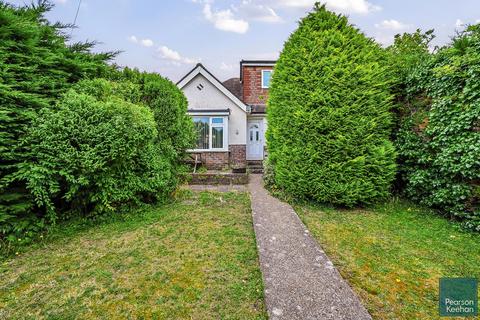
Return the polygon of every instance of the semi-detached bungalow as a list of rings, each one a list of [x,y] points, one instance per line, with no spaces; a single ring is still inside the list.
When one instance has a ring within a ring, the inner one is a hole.
[[[198,135],[195,149],[189,151],[196,155],[208,169],[221,169],[229,166],[234,167],[245,167],[248,161],[262,161],[265,155],[266,105],[271,78],[275,61],[241,60],[240,65],[240,77],[221,82],[201,64],[198,64],[177,83],[178,87],[183,91],[188,101],[188,112],[193,118]]]

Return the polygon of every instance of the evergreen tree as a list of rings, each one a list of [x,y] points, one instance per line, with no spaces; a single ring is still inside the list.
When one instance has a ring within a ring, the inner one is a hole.
[[[16,176],[20,164],[31,160],[30,147],[22,143],[26,130],[36,117],[40,109],[53,105],[54,101],[72,85],[83,78],[99,76],[108,73],[110,68],[106,63],[115,53],[92,54],[90,51],[95,43],[78,43],[71,45],[66,45],[67,37],[64,31],[68,26],[60,24],[50,24],[44,16],[53,7],[48,1],[39,1],[38,4],[21,7],[15,7],[0,0],[0,213],[1,233],[8,233],[13,228],[19,232],[31,224],[18,222],[23,221],[37,220],[30,209],[34,206],[23,182],[19,182]]]
[[[274,71],[267,111],[269,125],[267,135],[269,155],[268,164],[273,168],[274,182],[276,186],[294,197],[351,206],[361,203],[369,203],[377,199],[387,196],[396,170],[394,149],[389,139],[392,123],[390,111],[392,104],[389,77],[385,63],[385,52],[374,42],[348,23],[347,17],[330,12],[322,5],[316,4],[314,10],[300,22],[298,29],[292,34],[286,43]]]

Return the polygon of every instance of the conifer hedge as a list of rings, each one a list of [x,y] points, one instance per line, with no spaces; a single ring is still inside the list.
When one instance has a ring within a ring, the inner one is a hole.
[[[24,183],[14,179],[21,163],[32,161],[32,154],[29,147],[22,142],[26,132],[41,109],[52,106],[58,97],[64,93],[76,82],[86,77],[106,76],[111,68],[105,63],[113,57],[115,53],[94,54],[89,52],[95,43],[77,43],[70,46],[66,44],[65,25],[49,23],[44,16],[52,7],[47,1],[39,1],[37,5],[15,7],[0,0],[0,236],[12,232],[22,233],[28,230],[42,228],[33,212],[34,202]]]
[[[267,111],[268,122],[267,141],[269,154],[268,165],[272,167],[275,185],[295,198],[312,199],[317,201],[349,206],[361,203],[368,203],[388,195],[390,186],[395,175],[395,151],[389,139],[392,121],[390,111],[392,98],[389,89],[389,75],[385,66],[384,52],[374,41],[366,37],[357,29],[349,24],[346,17],[329,12],[325,7],[317,4],[312,12],[300,21],[298,29],[292,34],[286,43],[274,70]]]
[[[116,211],[126,204],[159,200],[168,197],[177,186],[181,159],[194,140],[193,122],[187,113],[187,101],[182,92],[170,81],[156,74],[143,73],[128,69],[121,71],[107,63],[116,53],[93,54],[89,52],[95,43],[79,43],[68,46],[64,31],[67,26],[49,23],[43,16],[52,6],[46,1],[39,1],[37,5],[15,7],[0,1],[0,251],[4,242],[32,239],[35,234],[56,221],[80,214],[84,216]]]

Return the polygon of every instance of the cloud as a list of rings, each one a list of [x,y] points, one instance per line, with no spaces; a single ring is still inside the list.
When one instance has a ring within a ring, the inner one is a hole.
[[[222,62],[220,66],[220,69],[226,71],[230,71],[234,69],[236,67],[232,64],[228,64],[224,62]]]
[[[257,4],[252,0],[243,0],[241,4],[237,7],[232,5],[233,10],[235,10],[239,15],[248,19],[269,23],[276,23],[282,21],[281,17],[276,13],[274,9],[267,5],[261,4]]]
[[[140,42],[141,45],[147,47],[151,47],[155,44],[154,43],[152,40],[148,39],[142,39]]]
[[[147,47],[151,47],[155,44],[154,43],[151,39],[139,39],[135,36],[133,35],[129,37],[128,36],[128,40],[133,43],[143,45],[141,46]]]
[[[249,23],[242,19],[236,19],[231,9],[216,11],[212,11],[211,5],[208,3],[204,5],[203,14],[206,20],[210,21],[216,28],[223,31],[232,32],[236,33],[243,34],[247,32],[249,28]]]
[[[392,30],[396,31],[405,30],[411,28],[411,25],[405,24],[393,19],[389,19],[391,20],[384,20],[380,23],[379,24],[375,24],[375,27],[381,29]]]
[[[167,47],[168,46],[162,46],[157,49],[159,53],[161,58],[169,61],[176,65],[185,64],[193,64],[198,62],[198,60],[181,56],[180,53]]]
[[[366,0],[325,0],[327,7],[333,10],[337,10],[344,13],[350,13],[367,14],[373,12],[380,11],[382,8],[379,6],[373,4]],[[279,0],[275,2],[279,4],[279,5],[287,7],[306,8],[310,8],[314,5],[317,0]]]
[[[461,19],[457,19],[455,23],[456,28],[460,28],[464,26],[465,24]]]

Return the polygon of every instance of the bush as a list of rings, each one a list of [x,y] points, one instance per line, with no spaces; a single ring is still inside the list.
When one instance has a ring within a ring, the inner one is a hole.
[[[57,98],[67,91],[72,85],[83,78],[107,75],[111,69],[105,62],[113,57],[114,53],[92,54],[90,50],[94,43],[78,43],[68,46],[64,32],[65,25],[57,24],[51,25],[43,15],[52,8],[46,1],[39,1],[38,5],[27,6],[18,8],[0,1],[0,197],[0,237],[13,229],[19,233],[29,232],[44,227],[33,214],[34,202],[23,181],[13,179],[22,163],[33,161],[29,146],[20,143],[25,136],[26,130],[31,126],[39,111],[43,108],[52,106]]]
[[[152,112],[147,107],[130,103],[118,96],[112,95],[102,101],[91,95],[71,90],[59,102],[57,109],[46,108],[34,122],[28,136],[27,144],[31,146],[31,151],[35,156],[35,161],[23,164],[17,178],[26,181],[27,187],[33,196],[38,207],[45,208],[47,223],[54,223],[59,216],[67,212],[74,211],[85,214],[111,212],[124,203],[164,198],[173,190],[169,187],[172,176],[169,160],[163,157],[156,143],[157,132]],[[102,81],[103,88],[108,88],[108,82]]]
[[[120,75],[121,79],[125,79],[133,82],[139,85],[141,90],[140,101],[146,105],[152,110],[157,126],[158,135],[157,142],[159,143],[163,153],[168,156],[171,161],[173,170],[177,173],[182,160],[186,154],[186,150],[194,146],[196,135],[193,125],[192,119],[187,113],[188,103],[186,98],[182,91],[172,82],[156,74],[140,72],[126,68]]]
[[[480,25],[470,27],[455,37],[452,44],[443,48],[430,59],[413,70],[407,80],[407,86],[409,95],[403,120],[396,144],[399,150],[402,176],[406,185],[405,189],[406,195],[422,204],[436,208],[450,216],[464,220],[468,228],[480,231],[480,76]]]
[[[385,66],[385,54],[380,47],[349,24],[346,17],[334,14],[317,4],[312,12],[300,22],[299,28],[290,37],[286,43],[275,68],[267,111],[268,122],[267,141],[269,153],[269,161],[274,168],[274,180],[276,185],[292,196],[348,206],[375,201],[388,195],[390,186],[395,174],[395,151],[389,139],[391,127],[391,100],[389,76]]]

